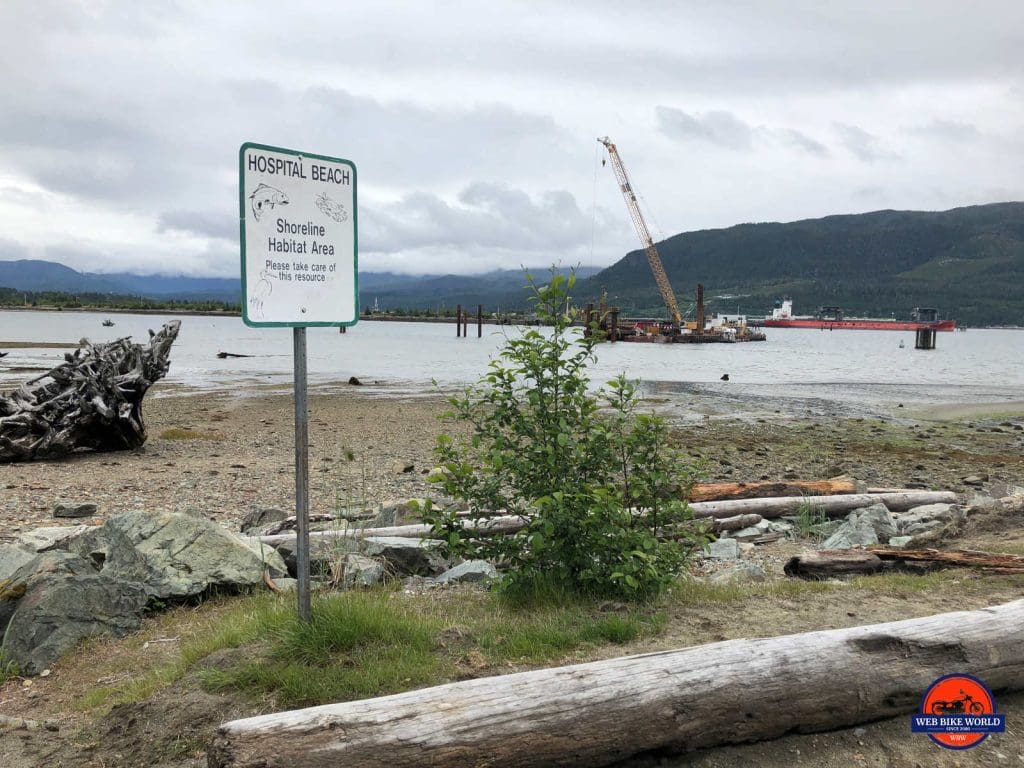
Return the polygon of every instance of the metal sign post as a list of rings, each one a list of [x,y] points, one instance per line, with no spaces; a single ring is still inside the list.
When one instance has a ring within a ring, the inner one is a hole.
[[[311,618],[309,551],[308,483],[308,413],[306,327],[295,327],[293,332],[294,378],[296,514],[297,528],[296,564],[298,587],[298,613],[301,621],[308,622]]]
[[[246,142],[239,151],[239,199],[243,321],[250,327],[293,327],[294,356],[295,454],[297,545],[298,614],[302,622],[311,620],[309,556],[308,410],[306,328],[312,326],[350,326],[358,322],[356,167],[347,160]]]

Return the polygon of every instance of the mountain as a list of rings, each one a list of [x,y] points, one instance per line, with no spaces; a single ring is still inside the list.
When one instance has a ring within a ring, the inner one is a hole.
[[[112,273],[104,275],[86,274],[90,278],[105,278],[114,282],[120,287],[122,292],[159,299],[176,299],[238,301],[240,297],[240,280],[236,278],[201,278],[181,276],[147,275],[139,275],[127,273]]]
[[[937,307],[942,315],[968,325],[1024,325],[1024,202],[1007,202],[934,212],[888,210],[783,223],[747,223],[727,228],[681,233],[658,243],[658,249],[681,309],[692,308],[696,283],[703,283],[709,310],[763,317],[778,298],[790,296],[798,314],[811,314],[820,306],[842,306],[847,314],[906,317],[915,306]],[[359,277],[361,307],[388,309],[453,309],[457,303],[472,310],[481,303],[488,312],[528,307],[523,270],[513,269],[472,276],[444,275],[413,276],[363,271]],[[200,278],[80,273],[62,265],[43,261],[0,261],[0,286],[26,291],[48,290],[139,295],[156,299],[239,301],[239,281],[232,278]],[[572,292],[575,303],[597,302],[603,289],[625,315],[665,316],[665,311],[644,253],[637,249],[603,271],[578,269],[579,281]],[[539,268],[532,273],[542,280],[548,271]]]
[[[124,293],[116,282],[105,277],[84,274],[58,263],[40,260],[19,260],[15,261],[0,261],[0,286],[25,291],[50,291],[74,293]]]
[[[48,291],[75,294],[111,294],[119,296],[135,296],[161,300],[178,300],[239,302],[241,281],[237,278],[209,278],[121,273],[82,273],[58,263],[40,260],[0,261],[0,287],[23,291]],[[525,279],[523,270],[496,270],[477,276],[435,275],[412,276],[389,273],[362,272],[359,276],[361,306],[372,307],[376,301],[381,308],[426,309],[443,305],[452,310],[459,303],[467,307],[482,303],[488,308],[526,306]],[[577,271],[581,278],[595,274],[597,269],[581,268]],[[538,277],[548,274],[548,269],[534,271]]]
[[[378,274],[360,275],[359,282],[361,307],[372,308],[375,303],[381,308],[424,309],[454,309],[458,303],[474,312],[477,304],[482,304],[487,311],[511,309],[523,309],[529,306],[526,275],[522,269],[509,270],[497,270],[477,276],[441,275],[428,275],[387,284],[374,281]],[[597,274],[599,270],[594,268],[578,267],[575,272],[580,280]],[[528,269],[530,274],[539,280],[550,274],[550,268]],[[559,267],[558,272],[568,274],[571,269]]]
[[[933,212],[883,210],[866,214],[842,215],[784,223],[755,223],[679,234],[656,244],[681,308],[692,305],[696,283],[702,282],[711,310],[764,316],[776,299],[790,295],[799,314],[811,314],[821,305],[841,306],[850,314],[906,317],[914,306],[939,307],[941,315],[972,325],[1024,325],[1024,207],[1024,203],[1008,202]],[[636,250],[583,284],[576,292],[594,297],[605,287],[611,302],[621,305],[625,314],[664,315],[665,311],[643,251]]]

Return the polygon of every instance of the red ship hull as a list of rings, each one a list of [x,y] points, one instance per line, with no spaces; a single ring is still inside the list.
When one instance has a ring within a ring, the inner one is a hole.
[[[780,328],[805,328],[835,330],[880,330],[913,331],[927,329],[938,331],[954,331],[956,327],[956,320],[944,320],[933,322],[921,322],[878,319],[846,319],[791,318],[787,319],[764,319],[758,324],[765,327]]]

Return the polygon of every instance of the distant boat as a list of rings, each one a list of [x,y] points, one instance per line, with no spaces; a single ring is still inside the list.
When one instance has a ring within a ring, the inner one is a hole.
[[[111,327],[115,325],[113,321],[109,319],[105,319],[101,324],[105,327]]]
[[[777,302],[771,315],[762,320],[749,323],[753,325],[776,328],[811,328],[825,330],[883,330],[914,331],[919,330],[952,331],[956,330],[956,320],[937,320],[937,311],[930,308],[919,308],[914,311],[914,319],[909,321],[880,318],[845,318],[840,307],[821,307],[816,316],[795,316],[792,312],[792,299],[786,298]]]

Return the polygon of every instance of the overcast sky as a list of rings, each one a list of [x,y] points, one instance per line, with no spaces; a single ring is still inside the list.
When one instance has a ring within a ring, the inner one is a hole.
[[[360,268],[375,271],[470,273],[553,263],[605,266],[639,245],[609,167],[601,167],[596,137],[607,134],[617,143],[656,235],[756,221],[781,221],[886,208],[934,210],[1024,197],[1024,1],[911,0],[869,4],[861,0],[757,0],[441,2],[231,2],[2,0],[0,21],[0,259],[47,258],[82,270],[229,276],[238,274],[238,146],[253,141],[352,159],[359,169]]]

